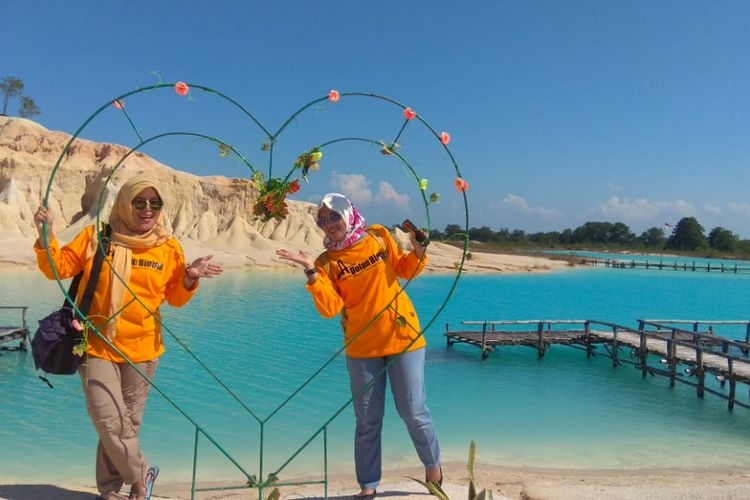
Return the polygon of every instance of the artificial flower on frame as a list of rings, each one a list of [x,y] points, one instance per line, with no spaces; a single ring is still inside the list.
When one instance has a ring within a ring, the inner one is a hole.
[[[328,100],[333,103],[334,103],[338,102],[340,98],[340,94],[339,91],[331,89],[328,95]]]
[[[393,142],[389,145],[386,145],[384,141],[380,139],[380,143],[381,147],[380,150],[381,154],[388,156],[393,156],[400,147],[399,143]]]
[[[218,146],[219,152],[219,156],[223,158],[224,158],[228,157],[231,153],[231,147],[223,143],[219,143]]]
[[[309,151],[302,153],[296,160],[293,167],[302,169],[302,176],[305,181],[309,183],[308,177],[308,173],[310,170],[315,171],[319,170],[320,166],[318,162],[323,158],[323,154],[318,147],[314,147]]]
[[[123,110],[125,107],[125,101],[121,99],[117,99],[113,101],[113,106],[118,110]]]
[[[253,213],[256,218],[260,218],[264,223],[272,219],[281,220],[285,218],[288,214],[288,207],[286,201],[286,196],[300,191],[300,183],[298,178],[291,181],[277,178],[272,178],[264,182],[262,174],[256,172],[253,176],[253,181],[259,191],[258,196],[253,208]]]
[[[454,185],[455,189],[459,192],[465,193],[469,188],[469,186],[467,182],[463,179],[459,177],[457,177],[454,181]]]
[[[429,197],[429,202],[431,203],[435,203],[435,204],[439,203],[440,199],[440,194],[436,192],[432,193],[431,193]]]
[[[424,178],[419,181],[419,186],[420,190],[425,191],[427,190],[429,182],[428,179]]]
[[[411,120],[415,118],[416,116],[416,112],[409,107],[406,107],[403,112],[404,116],[407,120]]]
[[[450,143],[451,139],[451,135],[447,132],[443,131],[440,135],[440,140],[443,145],[446,145]]]
[[[188,94],[190,89],[188,85],[184,82],[183,81],[179,81],[174,85],[174,89],[177,94],[181,96],[184,96]]]

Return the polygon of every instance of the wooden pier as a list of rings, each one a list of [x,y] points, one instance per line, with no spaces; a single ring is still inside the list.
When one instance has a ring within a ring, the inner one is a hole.
[[[737,264],[729,265],[722,263],[711,265],[711,263],[701,264],[696,264],[695,261],[669,262],[660,261],[611,259],[585,258],[580,261],[585,265],[621,269],[641,269],[686,271],[701,272],[714,272],[738,274],[739,273],[750,273],[750,266],[741,266]]]
[[[750,409],[750,403],[736,401],[737,384],[745,384],[750,390],[750,321],[656,320],[638,320],[638,328],[632,328],[614,323],[594,320],[514,320],[492,321],[462,321],[467,329],[452,331],[447,323],[445,335],[448,347],[458,343],[466,343],[480,348],[482,359],[487,359],[496,348],[504,346],[527,346],[537,349],[539,358],[543,358],[551,345],[558,344],[586,351],[587,357],[604,356],[610,358],[614,368],[622,364],[631,364],[641,371],[642,376],[659,375],[669,378],[671,387],[676,381],[696,387],[696,393],[701,398],[708,392],[727,400],[729,410],[733,409],[735,405]],[[745,326],[745,341],[722,337],[715,334],[714,327],[723,325]],[[706,386],[706,375],[713,375],[720,384],[721,391]],[[723,393],[727,383],[729,387],[728,394]],[[678,365],[683,365],[684,371],[678,371]],[[692,331],[682,328],[690,324]],[[654,358],[658,358],[658,364],[653,364]]]
[[[26,351],[28,342],[30,335],[26,318],[26,310],[29,308],[25,306],[0,306],[0,311],[11,310],[19,310],[21,317],[21,325],[0,326],[0,351]],[[14,346],[4,345],[15,341],[19,341],[19,344]]]

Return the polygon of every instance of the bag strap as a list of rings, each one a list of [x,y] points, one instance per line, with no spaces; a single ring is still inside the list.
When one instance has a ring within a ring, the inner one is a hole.
[[[101,247],[96,249],[90,275],[79,309],[83,317],[88,314],[101,270],[104,259],[109,250],[111,230],[111,226],[106,223],[100,243]],[[83,274],[83,270],[75,276],[69,288],[68,294],[73,301],[75,301],[80,281]],[[69,307],[67,297],[63,303],[63,307]]]

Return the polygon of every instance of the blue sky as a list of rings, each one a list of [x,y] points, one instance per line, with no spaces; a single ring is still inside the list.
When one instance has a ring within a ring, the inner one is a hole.
[[[36,119],[47,128],[72,133],[101,105],[121,94],[162,81],[184,81],[213,88],[242,103],[272,132],[294,111],[331,90],[379,93],[412,107],[438,131],[451,132],[450,149],[468,183],[469,225],[537,231],[562,230],[592,220],[623,221],[636,232],[694,215],[707,230],[720,225],[750,238],[750,29],[750,3],[742,1],[531,1],[395,2],[317,1],[216,2],[70,1],[0,1],[1,41],[0,74],[18,76],[44,113]],[[326,151],[320,170],[295,198],[314,201],[327,191],[342,190],[355,197],[370,222],[396,223],[406,216],[421,223],[425,218],[419,190],[396,160],[380,155],[376,147],[346,143]],[[135,95],[125,104],[141,134],[188,130],[217,137],[243,150],[260,170],[268,170],[259,145],[263,139],[251,122],[207,94],[193,91],[187,100],[168,90]],[[285,173],[297,154],[325,140],[351,136],[392,140],[403,122],[399,109],[382,101],[351,98],[315,107],[291,125],[275,145],[274,174]],[[449,158],[419,124],[412,121],[400,140],[402,153],[442,198],[440,204],[429,207],[433,226],[441,229],[448,223],[463,223],[463,201],[450,184],[454,175]],[[143,150],[166,164],[201,175],[247,176],[247,168],[230,159],[219,158],[213,145],[191,139],[166,141]],[[100,114],[83,132],[82,137],[134,146],[138,142],[121,114],[110,108]]]

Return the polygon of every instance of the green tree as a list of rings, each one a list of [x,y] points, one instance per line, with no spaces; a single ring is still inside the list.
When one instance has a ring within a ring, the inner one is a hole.
[[[11,98],[22,95],[24,87],[22,80],[12,76],[4,76],[0,82],[0,91],[3,95],[3,102],[2,115],[6,115],[9,102]]]
[[[638,238],[644,246],[656,248],[663,248],[666,242],[666,238],[662,229],[657,227],[651,227],[642,233]]]
[[[687,250],[692,251],[706,246],[706,238],[704,233],[704,229],[700,224],[695,217],[684,217],[679,221],[667,243],[667,248],[678,250]]]
[[[729,230],[721,227],[716,227],[709,232],[708,243],[711,248],[721,251],[729,252],[734,250],[739,240],[739,237]]]
[[[486,243],[490,241],[493,235],[493,231],[487,226],[484,226],[480,228],[470,228],[469,232],[469,236],[470,240]]]
[[[455,224],[448,224],[445,229],[444,233],[445,233],[446,238],[450,238],[456,234],[461,233],[463,232],[461,227],[459,225]]]
[[[19,108],[19,115],[24,118],[29,118],[40,114],[41,112],[40,108],[36,104],[32,98],[25,96],[21,97],[21,104]]]

